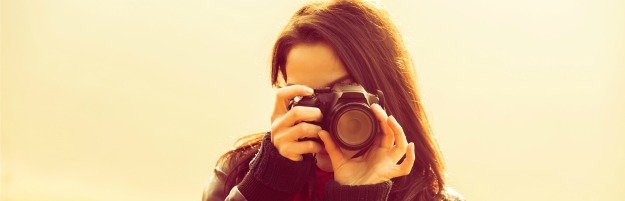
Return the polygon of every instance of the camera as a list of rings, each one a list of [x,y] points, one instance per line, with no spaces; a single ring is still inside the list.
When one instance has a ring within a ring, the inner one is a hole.
[[[369,147],[373,143],[380,126],[370,107],[374,102],[383,106],[383,94],[379,89],[376,94],[372,94],[366,91],[363,86],[355,83],[346,84],[340,83],[333,86],[321,89],[315,89],[314,95],[301,97],[299,100],[296,99],[291,102],[289,109],[296,106],[301,106],[316,107],[320,109],[323,115],[323,119],[319,122],[308,122],[321,126],[322,129],[328,131],[336,144],[343,148],[350,150],[362,150]]]

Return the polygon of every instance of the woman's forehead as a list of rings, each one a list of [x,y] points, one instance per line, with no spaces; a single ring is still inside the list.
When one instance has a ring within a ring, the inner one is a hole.
[[[348,73],[341,61],[331,47],[324,43],[314,43],[312,44],[299,44],[294,46],[289,52],[287,56],[285,69],[286,69],[287,81],[286,79],[287,84],[297,84],[306,85],[315,88],[322,88],[330,84],[340,78],[347,76]]]
[[[335,85],[340,83],[345,84],[354,83],[353,79],[348,75],[345,76],[340,78],[339,78],[329,83],[328,83],[321,87],[314,87],[312,88],[319,89],[327,87],[331,87]],[[294,85],[298,83],[287,83],[286,86]]]

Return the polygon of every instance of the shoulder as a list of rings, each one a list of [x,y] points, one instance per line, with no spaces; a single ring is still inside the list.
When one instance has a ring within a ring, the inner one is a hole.
[[[240,149],[235,150],[228,152],[221,156],[221,157],[216,164],[214,170],[218,174],[227,175],[234,174],[236,175],[242,171],[246,172],[249,167],[249,163],[259,150],[259,146],[251,146]]]
[[[446,186],[441,192],[440,196],[441,195],[439,200],[444,201],[465,201],[464,197],[452,187]]]
[[[251,159],[258,151],[258,143],[253,139],[248,138],[244,144],[239,144],[236,148],[225,153],[220,157],[212,170],[208,182],[205,184],[202,201],[223,200],[238,182],[240,182],[249,168],[248,164]],[[246,139],[244,136],[240,141]]]
[[[259,151],[260,145],[261,140],[264,134],[262,133],[256,133],[254,134],[248,135],[241,138],[237,141],[235,146],[236,148],[225,153],[221,156],[217,162],[215,167],[215,171],[228,175],[238,168],[242,163],[248,163],[255,154]]]

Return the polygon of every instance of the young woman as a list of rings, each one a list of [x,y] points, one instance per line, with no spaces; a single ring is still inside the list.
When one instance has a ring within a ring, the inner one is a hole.
[[[280,35],[274,46],[271,71],[273,85],[278,87],[270,132],[256,134],[245,137],[239,141],[237,148],[224,154],[219,160],[203,196],[203,200],[394,200],[462,200],[461,196],[446,187],[442,158],[439,150],[430,132],[428,123],[418,94],[413,66],[397,30],[383,10],[374,4],[362,1],[333,1],[309,3],[297,11]],[[316,89],[351,83],[361,85],[368,92],[382,91],[384,95],[384,109],[378,104],[368,105],[380,127],[373,143],[364,154],[339,146],[330,133],[314,123],[322,120],[324,115],[319,108],[304,106],[289,107],[293,99],[312,95]],[[321,140],[301,140],[305,138],[316,138]]]

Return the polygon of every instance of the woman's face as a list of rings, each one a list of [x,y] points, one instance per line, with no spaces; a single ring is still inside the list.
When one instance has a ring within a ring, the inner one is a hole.
[[[287,84],[292,84],[305,85],[317,89],[326,87],[334,83],[338,80],[347,76],[348,76],[346,69],[331,47],[325,43],[313,43],[311,44],[300,44],[293,46],[287,56],[286,65]],[[332,165],[326,151],[324,150],[314,156],[317,158],[317,165],[320,169],[328,172],[332,172]],[[341,149],[346,157],[350,157],[357,152]]]

